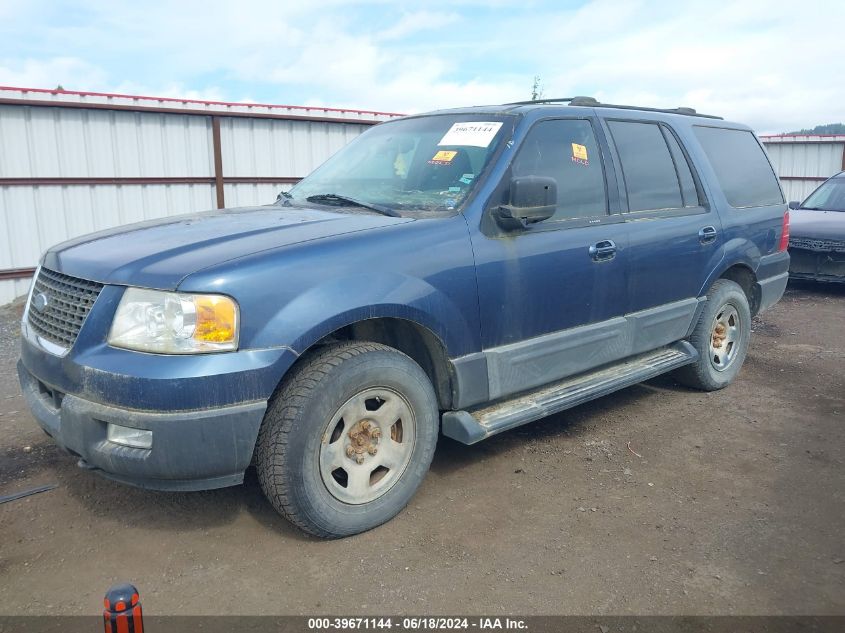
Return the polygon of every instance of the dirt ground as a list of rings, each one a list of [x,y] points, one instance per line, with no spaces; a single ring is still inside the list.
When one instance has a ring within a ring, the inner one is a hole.
[[[304,536],[275,514],[262,495],[253,472],[244,486],[202,493],[154,493],[124,487],[77,468],[74,459],[60,452],[32,420],[21,397],[15,373],[20,305],[0,309],[0,495],[53,482],[58,489],[0,505],[0,614],[44,614],[61,604],[63,613],[98,614],[106,587],[124,579],[140,587],[146,614],[422,614],[845,614],[845,468],[845,287],[791,285],[783,301],[756,320],[749,356],[736,384],[710,395],[689,390],[664,377],[469,447],[441,437],[431,474],[408,508],[389,524],[357,537],[329,543]]]

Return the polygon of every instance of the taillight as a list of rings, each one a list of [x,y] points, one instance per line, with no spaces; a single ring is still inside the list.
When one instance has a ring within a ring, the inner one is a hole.
[[[788,247],[790,234],[789,233],[789,211],[786,211],[783,216],[782,229],[780,240],[778,247],[778,251],[786,251]]]

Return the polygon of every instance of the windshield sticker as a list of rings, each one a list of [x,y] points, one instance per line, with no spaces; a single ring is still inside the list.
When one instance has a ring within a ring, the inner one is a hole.
[[[459,181],[460,182],[467,185],[471,184],[471,183],[474,178],[474,174],[470,173],[468,174],[463,174]]]
[[[579,164],[585,165],[589,165],[587,150],[586,146],[575,143],[571,143],[572,151],[572,161]]]
[[[454,150],[439,150],[428,163],[434,165],[448,165],[454,159],[458,152]]]
[[[502,126],[502,122],[461,122],[453,124],[438,144],[440,146],[472,146],[484,148],[488,147],[499,130]]]

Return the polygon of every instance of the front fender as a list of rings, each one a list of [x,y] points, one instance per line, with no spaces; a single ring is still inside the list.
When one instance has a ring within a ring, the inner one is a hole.
[[[424,280],[398,273],[384,272],[335,278],[307,290],[286,304],[256,335],[252,342],[255,347],[273,347],[283,339],[287,345],[300,354],[326,335],[340,328],[364,320],[376,318],[398,318],[414,322],[428,329],[443,342],[449,355],[455,357],[469,352],[477,335],[460,310],[448,296]]]

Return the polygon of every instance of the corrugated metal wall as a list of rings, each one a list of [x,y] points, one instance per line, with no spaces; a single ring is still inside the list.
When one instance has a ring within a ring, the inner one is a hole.
[[[780,135],[760,137],[781,180],[785,195],[788,201],[802,201],[827,178],[845,169],[845,135]]]
[[[0,88],[0,305],[27,291],[29,280],[25,273],[35,266],[41,253],[51,245],[85,233],[142,220],[214,208],[224,200],[228,207],[273,203],[279,191],[290,187],[373,123],[399,115],[326,109],[219,103]],[[221,167],[215,169],[215,150]],[[219,126],[219,137],[215,138],[215,125]]]

